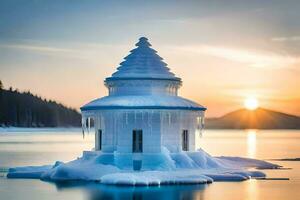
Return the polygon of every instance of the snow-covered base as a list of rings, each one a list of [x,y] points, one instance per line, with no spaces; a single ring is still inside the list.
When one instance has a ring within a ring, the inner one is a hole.
[[[250,167],[261,168],[277,168],[281,166],[259,160],[236,157],[212,157],[201,149],[196,152],[185,152],[173,154],[168,152],[166,148],[162,154],[145,154],[141,155],[142,163],[141,171],[132,171],[132,165],[133,159],[131,154],[106,154],[99,152],[84,152],[82,157],[68,163],[56,162],[53,166],[49,165],[36,167],[22,167],[10,168],[7,177],[10,178],[35,178],[53,182],[77,180],[90,181],[98,181],[104,184],[129,185],[151,185],[174,184],[191,184],[210,183],[214,181],[241,181],[246,180],[252,177],[265,177],[264,173],[257,171],[250,171],[246,169]]]

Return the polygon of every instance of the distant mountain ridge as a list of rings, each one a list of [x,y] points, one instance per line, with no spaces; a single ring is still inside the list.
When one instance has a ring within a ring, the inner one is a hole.
[[[75,127],[80,126],[81,122],[81,117],[80,113],[73,109],[67,107],[54,101],[50,100],[46,100],[41,98],[34,95],[29,92],[20,92],[11,88],[8,91],[0,87],[0,126],[31,127]]]
[[[229,113],[221,117],[217,118],[208,118],[205,123],[205,127],[209,129],[300,129],[300,117],[266,109],[262,108],[258,108],[255,110],[240,109]]]

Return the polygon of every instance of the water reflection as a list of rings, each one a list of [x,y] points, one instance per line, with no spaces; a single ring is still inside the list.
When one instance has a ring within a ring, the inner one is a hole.
[[[242,199],[255,200],[270,199],[274,200],[291,199],[300,199],[300,193],[298,192],[300,187],[300,162],[293,162],[279,161],[275,163],[287,167],[291,167],[291,170],[263,170],[270,177],[289,177],[290,181],[272,180],[252,180],[241,182],[218,182],[208,185],[182,185],[155,187],[123,187],[105,186],[98,183],[70,183],[50,184],[39,180],[21,179],[6,179],[4,174],[10,166],[18,166],[52,164],[57,160],[67,161],[72,160],[81,155],[83,150],[90,150],[94,144],[94,138],[92,134],[82,140],[80,132],[72,132],[26,133],[0,133],[0,199],[29,200],[63,200],[68,199],[75,200],[122,199],[149,199],[153,200],[160,199],[199,199],[212,200],[216,199],[233,200],[238,200]],[[248,157],[254,157],[259,159],[272,158],[293,158],[300,157],[300,131],[284,130],[245,130],[207,130],[197,145],[213,155],[219,155]]]
[[[257,130],[247,130],[247,156],[250,158],[256,158],[256,138]]]
[[[183,185],[175,186],[145,187],[131,187],[115,186],[111,186],[103,185],[98,183],[78,182],[65,182],[61,183],[54,183],[59,191],[73,189],[79,189],[83,190],[87,195],[87,199],[92,200],[103,200],[101,199],[110,200],[170,200],[179,200],[200,199],[204,199],[204,189],[210,186],[205,184],[203,185]]]
[[[253,179],[249,180],[248,179],[247,188],[246,186],[247,190],[247,194],[248,198],[246,199],[258,199],[257,196],[257,190],[258,192],[257,185],[257,180]]]

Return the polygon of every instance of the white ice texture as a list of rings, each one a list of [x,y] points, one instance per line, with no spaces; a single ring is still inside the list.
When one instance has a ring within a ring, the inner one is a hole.
[[[82,157],[67,163],[57,161],[54,165],[49,165],[34,167],[34,166],[10,168],[7,177],[10,178],[33,178],[56,182],[63,181],[79,180],[86,181],[97,181],[103,184],[126,185],[143,185],[147,186],[152,185],[177,184],[193,184],[210,183],[214,181],[243,181],[253,177],[265,177],[264,173],[257,171],[250,171],[246,168],[263,168],[272,169],[280,167],[280,166],[264,161],[260,160],[237,157],[212,157],[201,149],[195,152],[170,153],[165,147],[162,154],[142,154],[142,167],[140,171],[133,171],[133,159],[132,154],[104,153],[92,151],[84,152]]]

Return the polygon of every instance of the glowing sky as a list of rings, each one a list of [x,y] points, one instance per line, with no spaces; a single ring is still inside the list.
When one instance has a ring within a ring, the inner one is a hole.
[[[122,60],[134,46],[140,36],[148,37],[153,46],[175,74],[183,79],[183,86],[180,91],[181,95],[208,107],[207,116],[218,116],[243,106],[244,98],[257,97],[260,106],[293,114],[300,115],[300,1],[263,1],[259,0],[247,1],[130,1],[109,1],[51,0],[47,1],[13,0],[1,0],[0,5],[0,78],[6,87],[12,86],[21,90],[27,90],[44,97],[53,99],[66,105],[78,108],[89,100],[108,94],[103,84],[104,78],[111,75]]]

